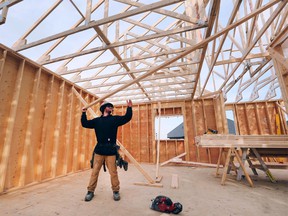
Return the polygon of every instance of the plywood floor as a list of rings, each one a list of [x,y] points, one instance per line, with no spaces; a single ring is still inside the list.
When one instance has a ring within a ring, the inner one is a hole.
[[[129,168],[127,172],[122,169],[119,170],[119,174],[121,183],[121,200],[117,202],[113,201],[108,172],[102,172],[100,176],[98,186],[95,192],[97,194],[91,202],[85,202],[84,197],[86,193],[86,188],[90,174],[90,170],[88,170],[16,191],[5,194],[0,196],[0,215],[43,216],[51,216],[55,215],[68,216],[103,216],[133,216],[144,215],[154,216],[166,214],[153,211],[149,208],[152,198],[158,195],[164,195],[168,196],[175,202],[179,202],[183,204],[183,210],[179,215],[226,216],[257,215],[282,216],[287,215],[288,205],[288,170],[271,170],[278,182],[276,184],[270,183],[261,170],[258,177],[253,176],[255,187],[251,188],[245,180],[238,182],[234,175],[229,175],[225,187],[220,184],[221,179],[215,177],[215,168],[202,168],[171,166],[160,167],[159,175],[163,176],[162,182],[163,188],[154,187],[140,186],[133,184],[136,182],[146,182],[144,177],[133,165],[129,164]],[[143,168],[154,178],[156,169],[155,165],[142,164]],[[179,189],[171,188],[172,174],[177,174],[179,178]]]

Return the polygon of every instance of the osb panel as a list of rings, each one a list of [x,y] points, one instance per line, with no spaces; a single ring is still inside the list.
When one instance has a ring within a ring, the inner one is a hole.
[[[40,82],[39,87],[38,88],[36,106],[35,119],[37,119],[37,125],[33,134],[33,137],[35,144],[34,143],[35,148],[34,152],[35,158],[34,171],[36,176],[35,177],[36,180],[41,181],[42,179],[42,170],[43,162],[44,148],[44,144],[43,142],[46,131],[44,131],[44,123],[45,109],[47,97],[47,94],[49,86],[49,80],[51,76],[49,74],[43,73],[41,71]]]
[[[269,116],[269,119],[271,123],[270,126],[271,126],[271,130],[270,134],[272,135],[276,135],[277,134],[276,121],[276,113],[277,115],[276,105],[273,103],[266,103],[267,109],[267,116]]]
[[[204,113],[203,106],[203,102],[200,100],[198,100],[193,102],[194,110],[194,114],[196,125],[194,126],[196,130],[196,136],[201,135],[203,135],[206,131],[205,124]]]
[[[195,143],[194,138],[195,137],[194,133],[193,114],[192,107],[192,103],[191,101],[187,101],[186,103],[185,101],[185,119],[184,117],[186,124],[184,125],[184,129],[186,132],[185,137],[186,142],[188,142],[189,150],[190,151],[185,153],[189,154],[189,156],[190,160],[195,161],[197,160],[197,155]],[[184,149],[182,152],[184,152],[186,151]],[[192,128],[191,126],[192,124]],[[184,158],[186,158],[185,156]]]
[[[15,123],[13,129],[13,134],[11,142],[12,144],[10,148],[10,153],[11,157],[9,157],[9,174],[5,177],[12,181],[6,181],[6,187],[8,188],[13,187],[18,185],[20,177],[21,165],[24,148],[25,134],[27,126],[27,118],[29,111],[29,93],[32,89],[33,85],[33,78],[31,81],[31,74],[26,72],[28,72],[27,65],[24,65],[23,74],[21,84],[20,82],[19,97],[17,103],[17,109],[15,119]],[[18,62],[17,74],[15,74],[14,80],[16,80],[16,85],[18,82],[19,76],[22,72],[21,73],[19,69],[22,62]],[[14,94],[17,94],[17,90],[15,90]]]
[[[3,69],[0,81],[0,100],[2,104],[0,107],[0,134],[0,142],[5,143],[6,151],[5,159],[3,161],[3,143],[1,146],[0,163],[4,168],[2,172],[0,193],[16,187],[19,188],[33,182],[39,182],[82,169],[88,169],[89,165],[90,154],[94,140],[91,142],[91,137],[95,135],[93,130],[84,130],[81,126],[80,121],[82,105],[79,100],[72,96],[72,86],[49,72],[30,61],[23,58],[8,50],[6,59],[3,63]],[[24,66],[22,79],[21,80],[21,69],[20,65]],[[82,140],[89,140],[88,144],[84,146]]]
[[[247,110],[245,111],[247,115],[247,121],[249,130],[249,134],[252,135],[254,135],[259,134],[258,130],[257,121],[255,106],[252,104],[246,104],[245,109]]]
[[[56,138],[56,141],[58,141],[57,146],[55,146],[57,155],[56,157],[57,161],[56,160],[57,165],[56,170],[56,176],[58,176],[62,174],[66,163],[65,159],[67,146],[65,136],[61,136],[60,134],[65,134],[67,125],[65,124],[68,120],[68,107],[67,107],[69,99],[68,95],[70,90],[65,82],[62,82],[59,91],[59,103],[57,117],[57,130],[59,134],[59,138]]]
[[[11,102],[15,88],[15,77],[16,79],[19,63],[15,64],[14,59],[7,55],[4,65],[3,73],[0,80],[0,100],[1,104],[0,109],[0,119],[1,117],[0,126],[1,130],[0,131],[0,143],[4,143],[5,137],[5,132],[6,134],[5,128],[7,128],[8,124],[8,120],[11,108]],[[3,152],[3,149],[4,145],[0,145],[0,152]],[[2,159],[2,154],[0,154],[0,162]]]
[[[153,150],[152,145],[153,147],[153,142],[154,132],[152,128],[153,128],[152,126],[153,122],[152,115],[152,106],[151,104],[147,104],[146,107],[147,107],[148,123],[148,127],[147,129],[148,133],[147,140],[148,138],[149,152],[149,162],[153,163]]]
[[[33,164],[32,157],[28,157],[26,150],[24,156],[24,149],[27,145],[25,142],[28,120],[27,116],[29,115],[30,104],[31,96],[30,92],[32,89],[35,76],[35,69],[31,68],[29,64],[24,64],[23,74],[21,83],[18,76],[21,74],[19,70],[20,66],[23,62],[13,58],[12,56],[9,56],[9,61],[12,60],[14,61],[14,67],[9,67],[10,65],[6,65],[8,68],[4,72],[3,77],[8,77],[5,75],[9,75],[12,80],[14,80],[14,84],[19,83],[19,95],[18,100],[13,102],[6,101],[7,108],[6,112],[13,106],[17,105],[16,115],[12,117],[14,119],[15,123],[13,127],[12,136],[10,147],[8,168],[8,172],[6,174],[5,188],[7,189],[18,185],[21,177],[23,177],[22,182],[25,182],[25,178],[29,178],[28,179],[27,183],[29,183],[33,172],[33,167],[28,167],[29,164]],[[12,90],[13,94],[17,94],[16,86],[9,86],[8,90]],[[3,131],[8,130],[7,125],[0,130]],[[14,96],[11,94],[11,100]],[[9,117],[9,113],[7,113],[7,117]]]
[[[139,123],[138,125],[139,119],[138,121],[139,115],[139,110],[137,106],[133,106],[135,107],[133,110],[133,114],[135,117],[131,119],[132,120],[128,123],[130,127],[129,126],[129,130],[126,130],[126,134],[127,132],[130,136],[129,135],[130,147],[130,152],[137,161],[141,160],[140,159],[139,144]]]
[[[149,116],[149,112],[150,113],[147,105],[140,105],[139,108],[139,114],[140,128],[139,133],[140,131],[139,141],[140,157],[140,161],[145,162],[151,162],[150,159],[150,154],[153,152],[150,152],[151,146],[152,146],[151,139],[151,121],[148,120],[152,118]]]
[[[270,134],[269,121],[269,117],[267,115],[265,103],[259,103],[258,106],[258,111],[260,118],[260,125],[262,133],[262,135]]]
[[[76,119],[75,124],[75,132],[73,143],[74,141],[73,156],[73,161],[72,159],[73,164],[72,168],[72,172],[74,172],[80,169],[79,162],[78,163],[79,158],[79,154],[80,152],[79,147],[82,143],[81,136],[81,129],[80,124],[81,112],[78,111],[83,107],[83,106],[80,101],[81,100],[76,100],[75,103],[75,111],[73,119],[74,118]],[[83,129],[85,130],[89,130],[90,129]],[[89,131],[93,131],[93,129],[92,129]],[[90,117],[89,119],[91,119]]]
[[[204,103],[204,107],[203,108],[205,113],[204,114],[206,122],[206,128],[207,126],[206,130],[209,129],[213,129],[217,130],[217,125],[215,115],[215,107],[214,100],[213,100],[209,99],[211,100],[206,100],[201,103]]]
[[[195,127],[196,131],[196,135],[203,135],[206,131],[207,133],[208,126],[208,121],[210,126],[216,125],[216,123],[212,123],[211,119],[215,121],[214,113],[215,113],[213,108],[210,107],[214,105],[212,100],[197,100],[193,102],[194,110],[194,116],[196,124]],[[211,152],[208,148],[199,148],[195,148],[199,150],[197,150],[197,161],[202,162],[209,163],[211,160]],[[192,149],[196,149],[194,148],[192,147]]]
[[[235,111],[238,124],[239,131],[239,135],[242,135],[250,133],[248,131],[247,119],[246,121],[247,117],[245,111],[245,106],[244,104],[240,104],[236,106],[235,107]]]
[[[275,104],[271,102],[260,102],[258,103],[252,103],[238,104],[234,106],[235,108],[236,118],[238,123],[239,133],[241,135],[254,135],[259,134],[263,135],[276,134],[276,118],[275,118],[277,111],[275,108]]]
[[[181,141],[176,141],[176,151],[175,156],[177,156],[185,152],[184,144],[184,140],[179,140]]]
[[[150,158],[152,153],[151,150],[152,143],[151,142],[151,132],[152,134],[151,125],[151,121],[148,121],[151,119],[150,114],[150,109],[148,105],[133,105],[133,115],[132,120],[123,126],[118,128],[118,139],[122,144],[137,161],[146,162],[151,162]],[[126,106],[120,107],[115,106],[115,115],[124,115],[126,111]]]
[[[43,162],[44,160],[42,175],[42,179],[46,179],[51,177],[52,171],[52,164],[53,152],[55,143],[54,136],[56,123],[57,103],[58,105],[59,96],[58,94],[60,85],[59,80],[55,79],[56,78],[51,77],[49,84],[48,97],[46,102],[47,112],[45,112],[45,116],[44,117],[47,125],[47,129],[45,132],[44,149]]]
[[[164,162],[173,158],[185,152],[184,147],[184,140],[160,140],[160,146],[159,159],[160,163]],[[157,147],[158,140],[156,140],[156,145]]]
[[[72,172],[73,165],[74,164],[70,162],[73,161],[74,138],[75,134],[73,128],[75,128],[75,125],[80,123],[80,120],[74,118],[74,112],[76,105],[76,103],[77,99],[75,95],[71,90],[66,90],[69,92],[68,95],[68,105],[67,103],[68,109],[68,114],[67,112],[68,119],[66,123],[65,142],[66,152],[67,150],[65,157],[65,161],[64,163],[66,164],[64,168],[67,173]],[[95,143],[94,139],[96,138],[92,139]],[[85,145],[86,145],[86,143],[82,143]],[[87,133],[90,134],[92,133]]]
[[[85,155],[85,160],[84,160],[87,164],[87,161],[90,161],[92,153],[94,149],[94,147],[96,143],[96,137],[94,131],[95,130],[89,131],[86,130],[86,136],[85,145],[84,145],[86,150]],[[89,103],[90,103],[97,99],[96,98],[90,95],[86,95],[88,96],[87,101]],[[94,110],[99,110],[99,106],[95,106],[90,107]],[[80,124],[80,120],[79,120],[75,123]],[[86,163],[85,166],[86,168]]]

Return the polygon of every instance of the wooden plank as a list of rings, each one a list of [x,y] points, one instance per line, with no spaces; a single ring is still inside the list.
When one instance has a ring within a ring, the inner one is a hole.
[[[21,162],[21,166],[19,184],[20,187],[25,185],[26,178],[26,174],[28,170],[33,173],[32,174],[32,179],[29,181],[33,182],[34,180],[34,159],[33,161],[34,156],[32,152],[33,146],[33,139],[32,135],[35,127],[35,123],[34,121],[35,117],[36,107],[38,96],[40,94],[38,94],[40,83],[41,72],[41,68],[39,68],[35,76],[32,93],[32,98],[30,104],[26,133],[25,134],[24,149]],[[30,162],[28,165],[28,158]]]
[[[153,128],[154,121],[152,115],[152,111],[153,109],[151,103],[148,107],[147,114],[149,116],[147,124],[147,128],[148,140],[147,138],[148,147],[147,151],[149,151],[149,162],[153,162],[154,161],[153,154],[153,149],[151,153],[151,151],[153,144],[154,131],[152,128]]]
[[[219,174],[219,170],[221,161],[221,157],[223,156],[225,152],[224,151],[225,149],[224,148],[220,148],[219,154],[217,162],[216,173],[215,172],[216,176],[216,178]],[[225,164],[225,159],[224,162]]]
[[[222,176],[221,181],[221,185],[224,185],[226,180],[227,174],[228,169],[231,155],[232,150],[230,149],[232,148],[229,148],[226,158],[224,167]]]
[[[46,159],[45,154],[45,141],[47,133],[48,127],[47,114],[48,116],[49,110],[49,105],[48,100],[50,93],[49,93],[51,90],[51,86],[53,82],[54,77],[52,74],[52,76],[46,73],[41,73],[41,83],[39,91],[39,99],[38,97],[39,102],[38,106],[39,112],[36,112],[36,114],[40,120],[39,124],[40,128],[37,128],[37,134],[39,134],[37,147],[36,156],[36,162],[35,167],[36,165],[35,176],[35,181],[41,182],[42,181],[43,169]]]
[[[61,112],[61,118],[60,123],[61,127],[59,129],[60,136],[59,137],[59,144],[57,160],[57,167],[56,172],[56,176],[66,175],[65,169],[64,167],[66,163],[65,159],[67,156],[67,146],[66,139],[67,133],[66,135],[67,129],[67,123],[70,119],[69,118],[69,108],[70,110],[69,104],[70,100],[69,95],[71,88],[71,87],[66,81],[62,83],[61,84],[60,89],[60,91],[63,86],[63,99],[61,99],[62,94],[61,92],[60,99],[61,103],[63,104]]]
[[[79,142],[81,141],[80,138],[80,132],[81,128],[80,127],[80,123],[79,126],[77,125],[74,132],[75,133],[74,137],[74,141],[73,158],[73,164],[72,171],[75,172],[79,167],[79,162],[78,158],[79,152]],[[79,110],[79,112],[77,112],[74,114],[74,118],[76,119],[80,119],[81,111],[81,109],[82,105],[80,100],[79,99],[76,103],[76,110]],[[81,89],[79,95],[81,95],[82,91]]]
[[[156,144],[155,129],[155,123],[156,111],[153,105],[151,109],[152,123],[152,132],[153,130],[152,137],[152,158],[154,165],[156,162],[157,155]]]
[[[74,133],[72,132],[73,126],[73,119],[74,101],[73,87],[74,86],[70,87],[70,90],[68,94],[68,99],[69,97],[68,104],[68,109],[66,126],[65,137],[65,149],[66,149],[64,157],[63,174],[67,174],[69,172],[69,168],[71,163],[71,159],[70,154],[71,149],[73,149],[73,144],[72,142]]]
[[[191,104],[192,119],[193,125],[192,123],[193,127],[193,132],[194,136],[192,137],[196,137],[197,136],[196,117],[195,105],[195,101],[193,100],[192,99]],[[200,146],[196,145],[196,149],[195,153],[196,157],[196,161],[198,161],[199,163],[200,159],[200,154],[199,147]]]
[[[161,102],[158,102],[158,115],[159,119],[158,130],[157,145],[156,156],[156,180],[159,176],[159,165],[160,149],[160,139],[161,123]]]
[[[180,19],[187,22],[194,24],[197,24],[198,20],[197,18],[193,18],[189,16],[176,13],[169,10],[167,10],[160,8],[161,9],[156,9],[152,11],[166,16],[173,17],[176,19]],[[137,2],[125,0],[117,0],[115,1],[120,2],[135,6],[136,7],[143,7],[144,5],[144,4]]]
[[[3,192],[5,188],[5,183],[7,175],[8,165],[10,155],[10,151],[12,146],[13,131],[15,126],[17,110],[19,104],[18,104],[21,88],[23,77],[25,62],[25,60],[22,60],[20,64],[18,73],[17,74],[16,82],[15,87],[15,91],[13,95],[11,106],[11,110],[9,114],[9,119],[6,131],[6,135],[4,140],[3,149],[0,166],[0,177],[1,175],[0,182],[0,192]]]
[[[193,129],[191,125],[192,125],[192,116],[191,107],[189,102],[184,102],[183,107],[183,111],[182,109],[183,115],[184,134],[184,148],[187,148],[188,151],[187,152],[186,160],[190,161],[190,156],[191,154],[191,158],[197,158],[193,155],[195,155],[195,153],[193,150],[194,140],[193,131],[192,131]],[[176,151],[176,155],[180,154],[179,147],[181,143],[178,143],[177,141]],[[189,124],[189,128],[188,126]]]
[[[252,119],[249,120],[247,112],[247,105],[248,104],[244,103],[244,119],[246,123],[246,125],[245,123],[247,132],[246,134],[249,135],[251,134],[250,129],[250,120]]]
[[[145,162],[151,162],[151,155],[149,149],[149,137],[148,139],[149,133],[149,111],[148,104],[144,105],[139,105],[139,121],[138,123],[140,127],[139,143],[140,161]]]
[[[90,139],[89,134],[92,134],[89,132],[95,132],[92,130],[83,130],[82,141],[82,147],[81,152],[82,150],[81,163],[81,169],[85,169],[85,167],[88,167],[84,165],[88,162],[86,161],[90,161],[91,157],[91,152],[93,152],[94,151],[90,148],[89,147],[89,143]],[[86,94],[85,98],[86,99],[84,100],[89,102],[91,97],[90,98],[89,94]],[[95,138],[93,139],[92,137],[93,141]]]
[[[279,119],[280,123],[279,121],[280,129],[279,134],[288,134],[286,128],[287,128],[287,124],[285,124],[285,122],[286,118],[284,113],[282,109],[280,108],[282,108],[279,104],[279,102],[276,102],[275,105],[277,107],[275,107],[277,115],[279,116]],[[277,133],[278,135],[278,130]]]
[[[60,131],[63,125],[61,124],[62,112],[64,107],[63,106],[65,85],[65,81],[62,81],[61,86],[60,84],[59,95],[60,93],[59,97],[57,109],[56,118],[56,122],[54,134],[53,145],[52,151],[51,166],[51,177],[54,178],[56,177],[56,170],[58,166],[62,166],[59,164],[57,164],[58,158],[60,137]]]
[[[87,0],[86,11],[85,25],[88,25],[91,20],[91,12],[92,4],[92,0]]]
[[[38,176],[37,175],[38,181],[42,181],[42,180],[47,178],[50,177],[49,173],[50,169],[50,165],[51,151],[50,146],[52,142],[50,136],[51,138],[52,125],[55,122],[51,122],[53,113],[52,106],[53,100],[54,98],[53,91],[55,83],[55,78],[53,75],[49,77],[49,84],[46,98],[44,116],[44,121],[42,131],[41,147],[42,145],[41,152],[41,162],[39,166],[38,167],[38,172],[37,170]]]
[[[192,166],[197,167],[201,167],[199,166],[206,167],[212,167],[217,168],[217,164],[206,163],[198,162],[188,161],[184,161],[181,159],[175,159],[171,161],[173,164],[174,165]],[[219,165],[219,167],[222,167],[222,165]]]
[[[3,53],[0,53],[0,82],[1,80],[1,79],[3,75],[4,71],[4,67],[7,53],[7,50],[4,50]]]
[[[141,137],[140,139],[141,135],[140,124],[141,120],[140,115],[140,106],[138,103],[137,108],[138,111],[137,116],[137,122],[136,120],[137,128],[137,144],[136,149],[137,149],[136,151],[138,155],[138,161],[141,161]]]
[[[79,135],[78,133],[79,138],[79,142],[77,144],[78,152],[77,163],[78,169],[83,170],[85,167],[84,162],[85,164],[85,147],[87,144],[87,133],[91,131],[89,130],[87,130],[81,126],[81,124],[76,125],[80,128],[79,131]],[[78,110],[78,122],[81,118],[82,111],[81,110],[82,104],[78,105],[80,106]],[[87,99],[87,95],[86,93],[82,91],[81,94],[82,97],[85,98],[85,102]],[[86,155],[89,156],[89,160],[91,157],[91,153]]]
[[[136,185],[142,186],[157,187],[163,187],[163,184],[157,183],[151,183],[153,184],[150,183],[138,182],[133,183]]]
[[[257,103],[254,104],[255,108],[255,115],[257,124],[258,134],[262,135],[263,134],[262,131],[260,123],[259,112],[258,111],[258,107]]]
[[[271,120],[269,115],[268,106],[267,108],[268,105],[266,101],[265,103],[265,111],[267,122],[267,123],[269,130],[269,134],[276,134],[274,133],[273,133],[271,124]]]
[[[177,174],[172,174],[171,187],[172,188],[176,189],[179,188],[179,178]]]
[[[288,135],[225,135],[217,134],[209,135],[211,134],[206,134],[204,135],[195,137],[195,140],[198,146],[205,147],[215,147],[217,148],[228,147],[228,148],[232,147],[251,148],[249,147],[258,148],[288,148]]]
[[[186,153],[189,153],[186,156],[186,160],[190,161],[190,151],[189,140],[188,131],[187,116],[185,102],[181,104],[181,113],[183,117],[184,134],[184,148]],[[177,145],[177,140],[176,143],[176,150],[175,155],[179,154],[178,153],[177,150],[178,150]]]
[[[161,163],[160,166],[163,166],[171,162],[172,162],[176,159],[178,159],[186,155],[186,152],[185,152],[181,154],[166,161]]]

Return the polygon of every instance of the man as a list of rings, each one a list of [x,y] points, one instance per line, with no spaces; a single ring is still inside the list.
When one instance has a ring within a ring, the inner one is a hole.
[[[112,103],[104,103],[100,106],[101,116],[88,121],[86,114],[87,109],[85,108],[82,109],[81,123],[83,127],[93,129],[95,130],[95,134],[97,138],[97,143],[94,149],[94,158],[93,167],[88,187],[87,186],[88,191],[85,197],[85,201],[91,201],[94,196],[94,192],[96,188],[99,174],[101,168],[104,160],[109,171],[114,200],[116,201],[120,200],[120,196],[119,192],[120,188],[120,183],[118,177],[116,162],[116,156],[117,150],[116,146],[117,132],[118,127],[123,125],[130,121],[132,117],[132,101],[127,99],[127,105],[126,114],[122,116],[116,115],[112,115],[114,107]]]

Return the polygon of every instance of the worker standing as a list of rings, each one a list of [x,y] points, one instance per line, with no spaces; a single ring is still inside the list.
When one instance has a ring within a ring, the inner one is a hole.
[[[117,146],[116,144],[118,127],[123,125],[127,123],[131,120],[132,116],[132,101],[127,99],[127,107],[125,115],[121,116],[117,115],[113,116],[113,111],[114,107],[113,104],[108,102],[104,103],[100,106],[101,116],[87,121],[86,111],[88,110],[85,108],[82,109],[81,123],[84,128],[94,129],[97,140],[97,143],[94,149],[92,171],[89,183],[87,189],[88,191],[85,197],[85,201],[91,201],[94,196],[94,192],[96,188],[99,174],[101,168],[104,160],[106,164],[109,171],[111,181],[111,185],[113,193],[113,199],[116,201],[120,200],[120,192],[119,194],[120,186],[116,163]]]

